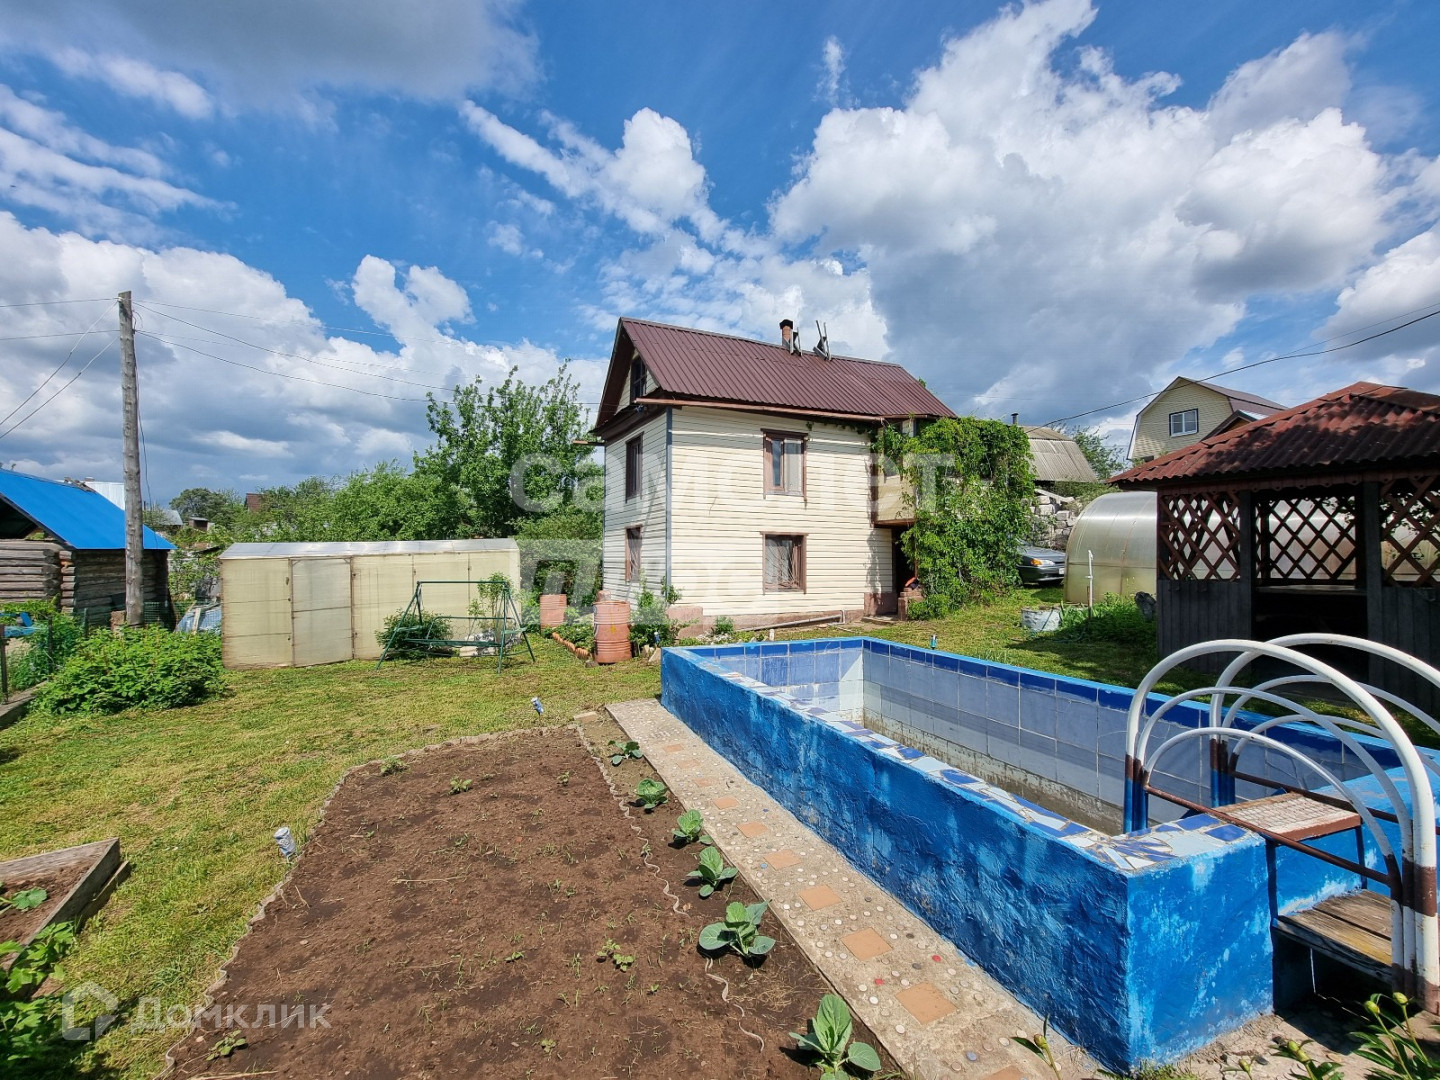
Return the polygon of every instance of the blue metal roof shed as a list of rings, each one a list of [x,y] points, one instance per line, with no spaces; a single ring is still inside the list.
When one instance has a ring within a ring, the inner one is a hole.
[[[125,546],[125,516],[123,511],[100,494],[79,486],[0,469],[0,539],[23,538],[39,527],[74,550],[123,550]],[[144,528],[144,549],[158,551],[173,551],[173,545],[150,529]]]

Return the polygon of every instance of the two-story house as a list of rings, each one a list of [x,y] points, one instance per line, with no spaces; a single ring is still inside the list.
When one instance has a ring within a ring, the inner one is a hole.
[[[701,605],[706,621],[725,615],[742,627],[826,614],[892,611],[907,574],[895,543],[907,520],[877,509],[871,443],[879,424],[920,422],[955,415],[901,366],[713,333],[622,317],[618,327],[594,433],[604,446],[604,587],[615,599],[631,599],[666,582],[683,593],[683,603]]]
[[[1144,463],[1219,433],[1234,429],[1286,407],[1259,396],[1226,388],[1210,382],[1177,377],[1137,414],[1129,456],[1133,462]]]

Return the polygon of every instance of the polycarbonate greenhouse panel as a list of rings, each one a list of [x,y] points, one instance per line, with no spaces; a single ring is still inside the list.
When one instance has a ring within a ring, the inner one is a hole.
[[[302,666],[352,659],[376,659],[382,651],[376,637],[387,617],[403,610],[411,600],[417,579],[483,580],[502,572],[519,588],[519,551],[513,539],[491,540],[257,544],[235,544],[220,557],[225,660],[227,667]],[[455,607],[445,612],[462,616],[468,611],[470,592],[464,585],[442,588],[425,598],[428,609],[437,601]]]
[[[292,622],[290,588],[290,565],[288,560],[224,560],[220,564],[222,607],[222,653],[225,666],[233,669],[290,665]]]
[[[354,650],[351,623],[351,560],[341,558],[300,558],[291,560],[292,632],[293,662],[295,666],[309,666],[352,659]]]
[[[1156,495],[1152,492],[1116,492],[1100,496],[1083,510],[1067,543],[1064,602],[1074,604],[1087,604],[1092,582],[1088,579],[1093,565],[1093,597],[1098,602],[1108,593],[1131,597],[1140,590],[1154,595],[1156,588]]]

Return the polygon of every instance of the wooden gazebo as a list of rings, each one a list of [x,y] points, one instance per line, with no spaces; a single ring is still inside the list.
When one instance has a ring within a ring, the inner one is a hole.
[[[1440,397],[1403,388],[1361,382],[1189,446],[1115,477],[1118,487],[1157,491],[1157,624],[1161,656],[1199,642],[1222,638],[1269,639],[1297,632],[1330,632],[1361,637],[1393,646],[1433,665],[1440,661]],[[1440,711],[1440,691],[1380,657],[1370,657],[1367,670],[1350,672],[1435,714]],[[1343,666],[1354,666],[1354,654],[1332,658]]]

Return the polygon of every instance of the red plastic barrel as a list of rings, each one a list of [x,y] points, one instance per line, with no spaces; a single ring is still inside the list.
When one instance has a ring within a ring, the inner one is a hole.
[[[626,601],[598,601],[595,606],[594,616],[596,640],[594,656],[597,662],[604,664],[614,663],[631,658],[630,631],[630,607]]]
[[[541,629],[547,629],[564,625],[567,598],[565,594],[541,594],[539,601],[539,616]]]

